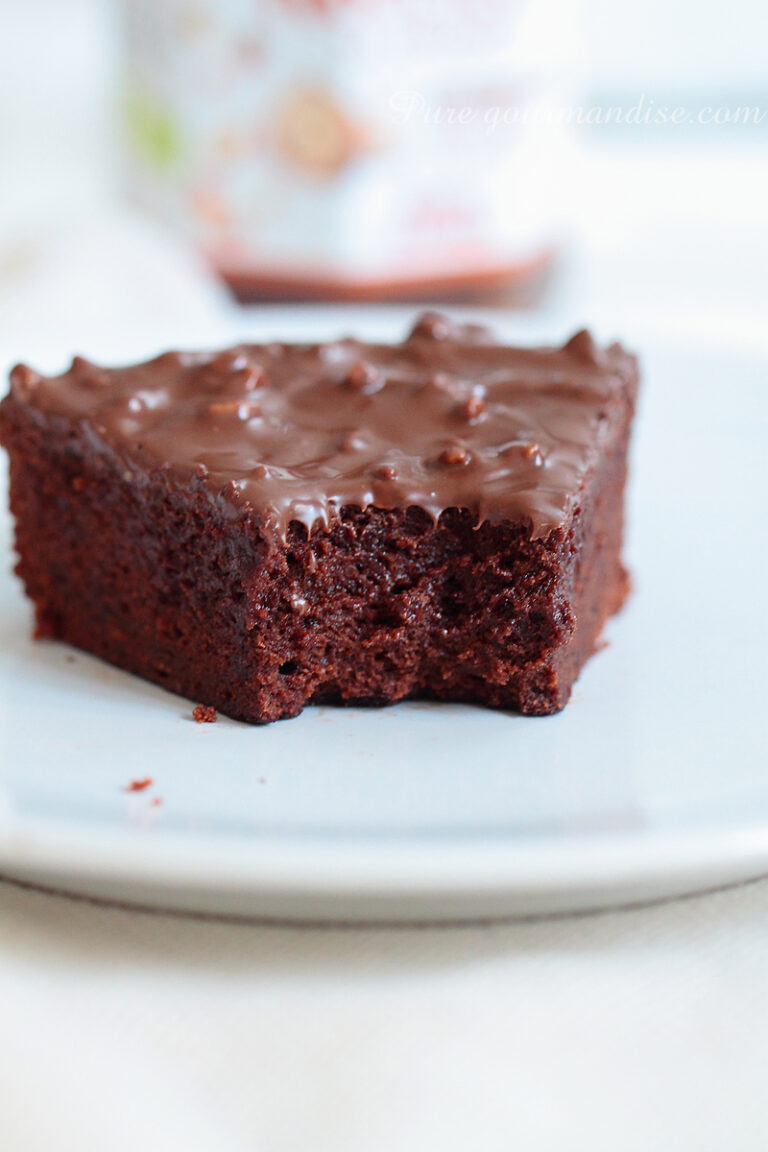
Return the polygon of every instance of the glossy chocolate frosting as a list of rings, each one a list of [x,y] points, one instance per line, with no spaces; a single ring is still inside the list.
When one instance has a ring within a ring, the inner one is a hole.
[[[11,372],[11,397],[34,413],[62,416],[81,426],[95,450],[114,454],[136,481],[161,468],[175,480],[201,485],[235,515],[249,509],[282,537],[291,521],[329,526],[342,506],[393,508],[419,506],[435,519],[447,508],[467,508],[479,520],[524,522],[536,539],[565,524],[621,398],[634,385],[635,361],[617,345],[600,351],[586,331],[578,332],[562,348],[518,349],[499,345],[488,330],[474,325],[456,325],[440,314],[426,313],[401,345],[371,344],[349,339],[314,345],[243,345],[215,354],[170,352],[134,368],[104,369],[77,357],[64,375],[46,379],[22,364]]]

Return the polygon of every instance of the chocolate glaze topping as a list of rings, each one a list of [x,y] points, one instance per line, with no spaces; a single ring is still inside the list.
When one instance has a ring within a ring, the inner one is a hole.
[[[617,345],[600,351],[587,331],[577,333],[562,348],[514,349],[497,344],[488,330],[474,325],[457,325],[443,315],[426,313],[401,345],[366,344],[349,338],[321,345],[244,345],[213,354],[169,352],[143,365],[108,370],[77,357],[64,375],[45,379],[23,364],[11,373],[11,396],[35,413],[61,416],[80,424],[97,450],[114,454],[137,481],[160,468],[176,479],[200,484],[234,516],[250,509],[282,537],[292,521],[329,527],[341,506],[420,507],[436,520],[446,508],[468,508],[478,520],[526,522],[536,539],[563,525],[602,440],[618,399],[631,387],[633,359]]]

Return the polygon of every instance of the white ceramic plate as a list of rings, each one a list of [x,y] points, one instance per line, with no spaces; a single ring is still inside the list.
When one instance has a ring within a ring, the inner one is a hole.
[[[656,345],[645,349],[645,388],[635,447],[629,548],[636,589],[629,605],[608,629],[608,645],[585,668],[566,711],[552,718],[530,719],[468,707],[410,704],[382,710],[309,709],[298,719],[256,729],[222,718],[213,726],[191,720],[191,704],[62,646],[28,640],[30,613],[10,568],[10,525],[2,522],[0,601],[0,872],[49,886],[136,902],[218,913],[339,919],[466,918],[572,910],[672,895],[768,872],[768,771],[765,752],[766,554],[764,531],[768,357]],[[124,792],[130,780],[150,776],[155,783],[143,793]],[[272,334],[293,332],[272,313],[262,324]]]

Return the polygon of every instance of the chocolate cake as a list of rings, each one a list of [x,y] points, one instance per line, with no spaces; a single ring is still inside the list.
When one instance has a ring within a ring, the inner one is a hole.
[[[374,344],[348,339],[313,345],[244,345],[213,354],[169,352],[137,367],[104,369],[77,356],[65,374],[48,379],[22,364],[12,370],[10,394],[0,403],[0,438],[9,451],[19,573],[36,610],[36,636],[58,638],[231,717],[259,723],[297,715],[307,703],[381,704],[412,697],[481,703],[541,715],[562,709],[607,617],[620,606],[628,583],[620,560],[627,447],[637,383],[636,361],[616,344],[602,351],[584,331],[559,348],[517,349],[498,344],[487,330],[426,313],[400,345]]]

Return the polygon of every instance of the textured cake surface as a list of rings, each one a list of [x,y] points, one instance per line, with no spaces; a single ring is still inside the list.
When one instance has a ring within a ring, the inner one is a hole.
[[[171,352],[138,367],[105,369],[78,358],[64,375],[46,379],[24,365],[12,370],[10,393],[0,407],[0,434],[11,455],[11,504],[17,520],[18,570],[36,607],[39,634],[58,636],[208,705],[246,720],[263,721],[295,714],[309,700],[384,702],[414,695],[477,701],[539,713],[560,709],[607,616],[619,605],[626,585],[620,557],[627,443],[637,381],[636,361],[616,345],[601,351],[584,331],[561,348],[511,349],[496,342],[488,331],[428,313],[401,345],[366,344],[350,339],[315,345],[244,345],[215,354]]]

